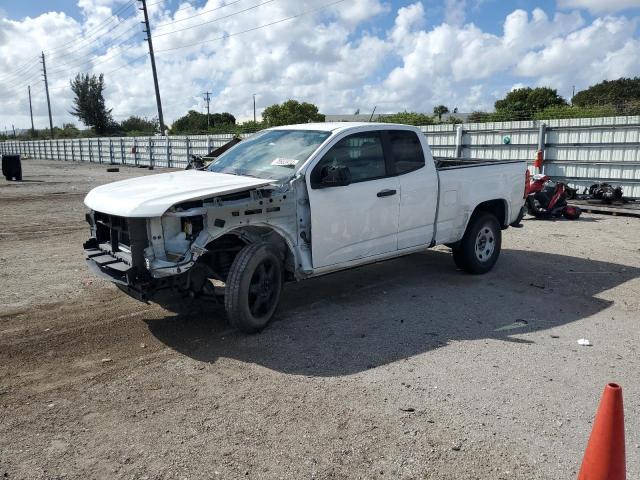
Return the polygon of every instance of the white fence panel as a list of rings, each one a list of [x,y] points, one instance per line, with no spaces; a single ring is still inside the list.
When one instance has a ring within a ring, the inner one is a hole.
[[[626,196],[640,197],[640,116],[561,119],[539,121],[471,123],[458,125],[448,124],[419,127],[426,135],[434,156],[454,157],[457,153],[466,158],[507,159],[526,160],[531,167],[539,148],[544,152],[544,172],[555,178],[567,180],[571,185],[583,187],[598,181],[608,181],[621,185]],[[231,140],[233,136],[229,134],[216,135],[129,137],[42,140],[22,142],[11,140],[0,143],[0,154],[16,153],[31,158],[140,166],[184,168],[191,154],[204,155]]]

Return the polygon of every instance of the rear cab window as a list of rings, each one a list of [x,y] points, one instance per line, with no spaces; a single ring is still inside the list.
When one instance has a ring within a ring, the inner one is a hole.
[[[419,138],[416,132],[405,130],[387,130],[385,133],[387,141],[387,154],[390,172],[391,175],[400,175],[420,169],[425,165],[425,161],[424,152]]]

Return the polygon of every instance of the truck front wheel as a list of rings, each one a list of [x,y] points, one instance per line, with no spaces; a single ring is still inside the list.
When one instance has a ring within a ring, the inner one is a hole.
[[[461,241],[452,249],[453,257],[455,263],[457,267],[471,274],[482,274],[491,270],[496,262],[500,253],[501,245],[501,229],[496,217],[488,213],[482,213],[472,218]]]
[[[281,260],[276,249],[269,243],[260,242],[248,245],[239,252],[233,262],[228,275],[225,290],[225,308],[230,324],[245,333],[256,333],[263,329],[270,321],[277,307],[282,289],[283,269]]]

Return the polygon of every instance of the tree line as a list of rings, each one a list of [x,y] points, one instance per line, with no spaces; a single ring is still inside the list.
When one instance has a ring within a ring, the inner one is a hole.
[[[531,120],[612,116],[621,115],[640,115],[640,76],[601,82],[579,92],[569,101],[558,94],[557,90],[549,87],[525,88],[514,89],[503,98],[495,102],[493,112],[473,111],[465,121],[475,122]],[[53,136],[57,138],[71,138],[97,136],[140,136],[153,135],[161,132],[158,119],[132,116],[120,122],[113,119],[111,109],[107,108],[104,97],[105,84],[103,75],[78,74],[70,83],[74,98],[71,114],[89,128],[80,129],[70,122],[61,127],[54,127]],[[171,134],[231,134],[249,133],[273,126],[324,121],[325,117],[314,104],[290,99],[281,104],[275,104],[263,109],[261,121],[250,121],[239,123],[231,113],[225,112],[206,114],[191,110],[173,122],[170,128],[164,127]],[[462,119],[456,116],[457,108],[451,113],[447,105],[437,105],[433,110],[433,115],[416,112],[401,112],[377,116],[379,121],[416,125],[429,125],[443,123],[462,123]],[[51,133],[47,130],[23,131],[17,138],[26,139],[49,138]],[[12,135],[0,134],[0,139],[12,138]]]

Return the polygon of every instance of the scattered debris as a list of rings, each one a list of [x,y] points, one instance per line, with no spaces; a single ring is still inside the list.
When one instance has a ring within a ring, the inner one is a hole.
[[[585,338],[582,338],[578,340],[577,343],[582,346],[592,346],[592,344],[589,340]]]
[[[112,359],[110,358],[102,358],[101,361],[103,363],[108,363],[112,362]]]
[[[112,173],[114,173],[119,172],[119,168],[115,167],[110,167],[112,168],[107,168],[106,171]]]
[[[411,407],[403,407],[405,408],[400,408],[401,411],[411,413],[415,412],[415,408]]]
[[[615,202],[620,203],[626,203],[627,201],[623,196],[623,192],[621,186],[613,186],[607,183],[598,183],[590,186],[588,190],[588,194],[591,198],[602,201],[603,203],[610,204]],[[587,189],[585,188],[584,194],[587,194]]]
[[[558,335],[550,335],[550,337],[555,339],[559,339],[561,337]]]
[[[518,319],[512,323],[496,329],[493,331],[506,331],[524,327],[528,325],[528,321],[527,321],[523,319]]]

